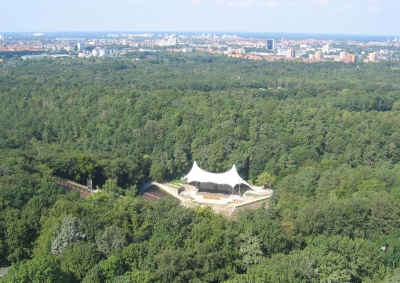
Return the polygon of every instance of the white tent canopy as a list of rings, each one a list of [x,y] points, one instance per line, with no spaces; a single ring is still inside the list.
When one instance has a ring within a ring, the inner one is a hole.
[[[197,164],[195,160],[193,166],[191,170],[183,179],[187,179],[187,183],[196,182],[209,183],[213,183],[221,185],[228,185],[233,188],[237,185],[244,184],[251,188],[249,184],[241,178],[237,172],[235,165],[228,171],[223,173],[212,173],[202,170]]]

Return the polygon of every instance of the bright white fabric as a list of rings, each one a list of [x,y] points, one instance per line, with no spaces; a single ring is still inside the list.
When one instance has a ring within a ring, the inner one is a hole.
[[[237,172],[235,165],[228,171],[223,173],[212,173],[202,170],[197,164],[195,160],[193,166],[191,170],[183,179],[187,179],[187,183],[196,182],[210,183],[221,184],[225,184],[231,186],[233,189],[237,185],[244,184],[251,188],[249,184],[241,178]]]

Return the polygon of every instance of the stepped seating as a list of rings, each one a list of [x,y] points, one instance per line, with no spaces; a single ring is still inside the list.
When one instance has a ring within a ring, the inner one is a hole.
[[[168,196],[167,195],[166,193],[156,188],[151,188],[146,191],[146,192],[142,194],[142,197],[148,201],[153,202],[157,202],[159,198],[164,197]]]
[[[158,191],[150,191],[146,192],[148,193],[157,197],[158,197],[158,198],[167,196],[167,194],[161,191],[157,190]]]
[[[157,202],[159,198],[159,197],[149,193],[145,193],[141,196],[148,201],[153,202]]]

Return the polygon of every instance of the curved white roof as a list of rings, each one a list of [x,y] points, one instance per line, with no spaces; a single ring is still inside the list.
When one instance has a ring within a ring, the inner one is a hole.
[[[241,178],[237,172],[235,165],[228,171],[223,173],[212,173],[202,170],[197,164],[195,160],[193,166],[191,170],[183,179],[187,179],[187,183],[193,182],[197,182],[221,184],[225,184],[231,186],[232,188],[236,185],[244,184],[251,188],[249,184]]]

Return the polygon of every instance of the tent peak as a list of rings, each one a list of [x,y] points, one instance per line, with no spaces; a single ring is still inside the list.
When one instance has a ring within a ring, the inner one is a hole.
[[[244,184],[251,188],[251,186],[244,180],[240,176],[237,171],[235,164],[233,164],[232,168],[228,171],[224,173],[214,173],[208,172],[202,169],[198,166],[196,161],[194,161],[192,169],[183,179],[187,179],[187,183],[194,182],[209,182],[219,184],[227,184],[234,188],[236,184],[237,185]]]

